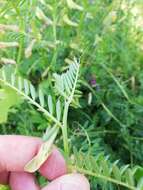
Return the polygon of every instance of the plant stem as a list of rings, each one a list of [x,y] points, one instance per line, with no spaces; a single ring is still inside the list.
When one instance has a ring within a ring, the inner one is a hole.
[[[15,10],[19,18],[20,24],[19,23],[20,27],[20,32],[23,33],[24,33],[25,29],[23,28],[25,27],[24,24],[23,17],[22,17],[18,8],[14,2],[11,2],[11,4]],[[23,45],[23,40],[24,39],[20,38],[19,43],[19,48],[17,56],[17,64],[19,64],[21,59],[22,53],[23,49],[22,51]]]
[[[108,181],[115,184],[120,185],[132,190],[136,190],[137,189],[133,186],[127,184],[123,182],[117,180],[110,177],[105,176],[97,173],[93,172],[80,168],[76,167],[75,169],[79,172],[83,174],[95,177],[100,178],[100,179]]]
[[[68,137],[67,125],[67,121],[69,106],[71,103],[73,99],[75,91],[78,78],[79,72],[79,64],[78,67],[76,75],[75,80],[71,94],[66,102],[66,99],[65,101],[65,105],[63,119],[63,125],[62,130],[63,136],[63,140],[65,153],[67,158],[69,157],[69,152]]]
[[[63,140],[64,148],[67,159],[69,155],[69,150],[68,139],[67,124],[67,119],[68,113],[69,105],[65,100],[65,105],[63,117],[63,128],[62,126]]]

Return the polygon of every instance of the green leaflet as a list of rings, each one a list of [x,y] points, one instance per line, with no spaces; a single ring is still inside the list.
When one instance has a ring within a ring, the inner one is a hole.
[[[12,89],[8,87],[3,86],[1,90],[0,88],[0,123],[5,123],[7,121],[8,113],[9,112],[11,107],[20,103],[21,99],[19,95]]]
[[[78,25],[79,24],[71,20],[70,19],[66,13],[63,17],[63,19],[64,23],[70,26],[77,27]]]
[[[83,7],[77,4],[72,0],[67,0],[67,4],[70,9],[75,9],[76,10],[83,11]]]
[[[3,83],[2,82],[1,80],[0,83],[0,123],[5,123],[7,121],[8,113],[12,107],[13,106],[19,104],[21,101],[22,100],[15,90],[7,86]],[[14,73],[14,69],[16,69],[12,66],[8,66],[6,67],[2,67],[4,68],[0,69],[0,79],[3,76],[5,78],[7,77],[9,81],[11,79],[12,84],[14,85],[15,81],[15,76],[12,74],[10,73]],[[4,75],[4,70],[7,73],[5,74]]]
[[[47,159],[50,155],[51,154],[54,141],[58,133],[59,129],[56,125],[47,132],[52,135],[50,136],[49,137],[47,133],[47,138],[45,142],[42,144],[40,149],[38,153],[33,159],[28,162],[24,168],[25,171],[28,172],[32,173],[38,170],[41,166]],[[45,136],[44,138],[46,138]]]
[[[66,102],[72,103],[70,102],[74,101],[74,97],[76,96],[76,91],[77,93],[76,88],[78,83],[79,71],[80,65],[78,60],[74,59],[74,63],[73,61],[69,66],[69,67],[66,72],[60,75],[58,74],[54,74],[55,82],[55,87],[58,93],[62,96],[68,101]]]

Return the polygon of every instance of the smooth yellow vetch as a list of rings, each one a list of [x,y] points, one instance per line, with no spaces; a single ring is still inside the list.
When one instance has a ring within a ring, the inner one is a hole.
[[[3,57],[0,59],[0,63],[5,64],[12,64],[12,65],[16,64],[16,61],[15,60]]]
[[[17,47],[19,46],[18,42],[0,42],[0,49],[8,48]]]
[[[66,0],[67,2],[68,7],[71,9],[75,9],[81,11],[83,11],[83,7],[75,3],[74,1],[70,0]]]
[[[39,19],[40,20],[41,20],[47,24],[48,25],[52,25],[53,21],[45,15],[43,11],[38,7],[36,9],[36,15]]]
[[[53,7],[45,2],[44,0],[39,0],[39,2],[45,6],[47,7],[45,8],[48,8],[51,12],[53,9]]]
[[[74,22],[71,20],[69,18],[67,14],[66,13],[63,17],[63,21],[68,25],[75,27],[79,26],[78,25],[78,23]]]
[[[83,48],[82,50],[76,43],[70,43],[69,47],[70,45],[70,49],[71,48],[76,50],[82,53],[83,52]]]
[[[105,26],[109,26],[113,24],[111,23],[114,23],[116,21],[117,17],[117,12],[115,11],[111,11],[105,18],[103,22],[103,23]]]
[[[0,30],[4,30],[8,31],[11,30],[9,31],[19,32],[19,27],[16,25],[10,25],[0,24]]]
[[[34,45],[36,41],[36,39],[33,39],[25,50],[25,57],[28,58],[32,55],[32,50]]]

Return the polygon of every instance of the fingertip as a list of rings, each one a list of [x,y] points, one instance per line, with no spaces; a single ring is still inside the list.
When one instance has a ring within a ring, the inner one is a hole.
[[[88,181],[85,176],[84,176],[80,174],[69,174],[58,178],[42,189],[43,190],[90,190],[90,185]]]
[[[33,174],[31,174],[24,172],[12,172],[10,175],[9,183],[11,188],[11,190],[40,190],[40,187],[36,184],[35,177]]]
[[[58,177],[67,173],[67,169],[65,160],[62,155],[58,149],[54,148],[53,152],[52,153],[45,163],[43,164],[39,170],[39,171],[41,174],[42,175],[47,178],[47,179],[52,180]]]
[[[42,143],[42,141],[40,138],[24,136],[10,135],[0,135],[0,172],[3,171],[9,171],[20,172],[24,170],[24,166],[36,155],[38,150]]]

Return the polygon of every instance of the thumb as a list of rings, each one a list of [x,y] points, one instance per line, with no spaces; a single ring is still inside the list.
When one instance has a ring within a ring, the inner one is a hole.
[[[12,172],[10,175],[9,184],[12,190],[40,190],[40,187],[37,185],[35,177],[33,174],[31,174],[24,172]]]
[[[83,175],[79,174],[69,174],[58,178],[50,183],[50,184],[43,188],[42,190],[90,190],[90,186],[88,181]]]

